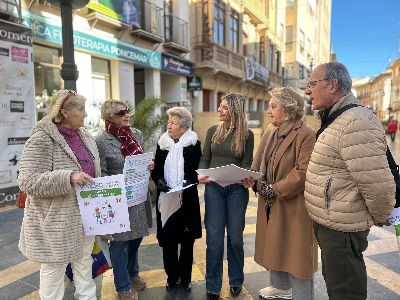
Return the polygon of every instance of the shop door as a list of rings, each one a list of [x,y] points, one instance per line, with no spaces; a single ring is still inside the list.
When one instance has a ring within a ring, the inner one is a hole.
[[[103,122],[101,119],[101,106],[107,98],[107,76],[94,74],[92,76],[92,99],[87,99],[86,104],[86,108],[87,116],[85,121],[88,128],[91,132],[95,133],[99,132],[102,128]]]

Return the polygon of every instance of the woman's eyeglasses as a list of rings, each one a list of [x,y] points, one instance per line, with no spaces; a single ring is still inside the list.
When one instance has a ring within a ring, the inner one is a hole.
[[[129,109],[128,108],[126,109],[120,110],[114,114],[117,116],[122,116],[129,115],[130,113]]]

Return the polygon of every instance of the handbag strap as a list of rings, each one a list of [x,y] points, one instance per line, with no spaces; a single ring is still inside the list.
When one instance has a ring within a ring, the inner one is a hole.
[[[342,107],[333,112],[321,126],[319,130],[317,131],[316,135],[316,139],[318,139],[319,135],[327,128],[328,128],[331,123],[344,112],[354,107],[362,106],[363,105],[355,104],[349,104],[347,105]]]

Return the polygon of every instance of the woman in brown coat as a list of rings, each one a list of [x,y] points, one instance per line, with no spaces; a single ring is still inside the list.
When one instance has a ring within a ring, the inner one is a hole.
[[[312,222],[306,210],[304,197],[305,175],[310,157],[315,141],[315,132],[301,120],[304,113],[304,99],[291,88],[284,87],[274,89],[269,93],[272,97],[269,103],[268,113],[271,124],[264,135],[253,162],[252,169],[262,172],[264,176],[254,184],[254,180],[246,180],[245,186],[252,186],[259,194],[256,232],[255,261],[262,266],[270,270],[270,286],[260,290],[260,296],[265,299],[281,298],[286,299],[296,299],[313,299],[313,276],[317,269],[317,245],[313,231]]]

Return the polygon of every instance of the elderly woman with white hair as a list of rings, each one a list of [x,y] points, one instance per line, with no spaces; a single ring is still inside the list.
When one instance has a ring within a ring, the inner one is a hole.
[[[91,236],[84,236],[83,227],[77,199],[74,184],[84,185],[90,183],[93,177],[100,177],[100,163],[98,151],[94,139],[83,127],[86,115],[85,108],[85,98],[73,91],[61,90],[57,94],[50,108],[48,115],[36,124],[30,137],[25,145],[20,165],[19,182],[20,189],[28,194],[20,236],[19,249],[27,258],[41,263],[39,292],[41,299],[55,300],[63,298],[64,290],[64,275],[68,262],[72,265],[76,290],[75,297],[79,299],[96,299],[96,287],[92,277],[92,259],[91,254],[95,238]]]
[[[168,277],[166,289],[170,290],[176,286],[179,280],[184,290],[189,291],[191,288],[191,278],[193,258],[193,248],[195,239],[201,238],[202,234],[200,209],[198,193],[196,184],[186,189],[181,193],[181,207],[169,217],[163,227],[160,214],[159,205],[164,193],[168,192],[170,188],[175,188],[180,186],[198,183],[196,170],[198,169],[199,163],[201,156],[201,146],[196,133],[191,130],[192,124],[192,115],[185,107],[174,107],[166,111],[169,117],[167,125],[167,131],[159,139],[155,157],[155,167],[152,173],[152,177],[158,188],[157,195],[157,238],[163,250],[163,254],[164,268]],[[179,256],[178,253],[178,245],[181,244]]]
[[[264,135],[253,161],[252,169],[262,172],[265,175],[254,184],[254,180],[248,180],[244,185],[251,186],[259,193],[256,231],[255,254],[255,261],[262,266],[270,270],[270,286],[260,290],[260,296],[265,299],[273,299],[277,298],[301,300],[306,299],[313,299],[313,276],[317,269],[317,245],[313,230],[312,221],[306,209],[304,196],[305,178],[309,160],[315,143],[315,131],[301,120],[304,114],[304,99],[290,87],[283,87],[270,90],[271,98],[269,102],[268,114],[271,124]]]

